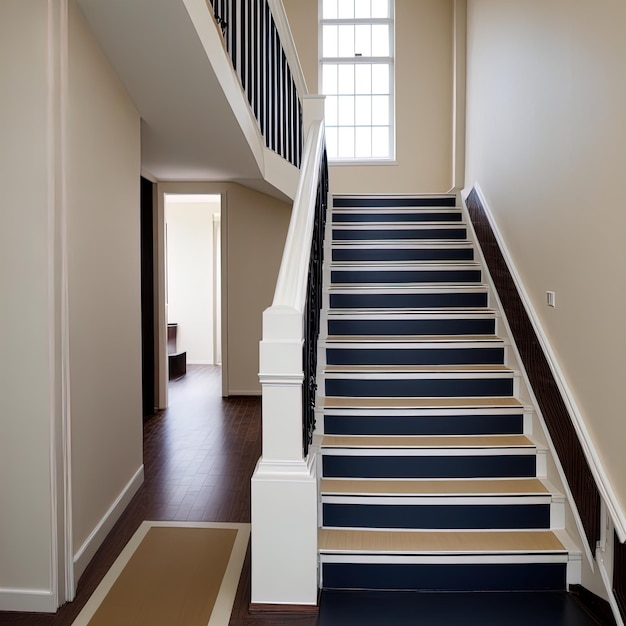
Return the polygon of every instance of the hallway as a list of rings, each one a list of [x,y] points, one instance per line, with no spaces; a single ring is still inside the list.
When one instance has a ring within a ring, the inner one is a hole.
[[[261,400],[256,397],[221,398],[220,369],[215,366],[189,366],[187,376],[170,383],[170,408],[152,417],[144,427],[145,482],[81,578],[75,601],[64,606],[55,614],[0,613],[0,625],[49,626],[70,626],[103,577],[143,520],[250,522],[250,478],[261,451]],[[434,626],[442,620],[448,626],[478,624],[533,623],[539,626],[590,626],[598,623],[586,616],[571,597],[560,594],[536,594],[532,598],[493,594],[481,594],[468,598],[458,594],[404,594],[400,597],[392,594],[326,592],[322,600],[320,623],[325,626],[419,624]],[[248,609],[250,598],[250,556],[248,551],[229,626],[271,626],[275,625],[316,626],[317,616],[308,614],[283,616],[276,614],[250,615]],[[516,612],[522,621],[511,621],[510,606],[519,599],[521,603]]]
[[[0,625],[55,626],[70,626],[75,618],[130,538],[143,520],[186,521],[250,522],[250,478],[261,451],[261,402],[259,397],[222,398],[219,366],[189,366],[187,375],[169,384],[170,407],[149,419],[144,426],[144,450],[145,482],[88,567],[79,583],[75,601],[64,606],[55,614],[0,613]],[[248,612],[250,597],[250,561],[248,553],[231,620],[231,626],[260,626],[276,624],[297,624],[315,626],[316,616],[281,618],[275,615],[250,616]]]

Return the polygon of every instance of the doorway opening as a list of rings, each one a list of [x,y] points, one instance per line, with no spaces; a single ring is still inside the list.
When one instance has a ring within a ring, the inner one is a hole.
[[[170,380],[185,375],[187,365],[220,365],[222,361],[221,312],[221,194],[182,194],[164,193],[165,240],[165,296],[169,374]]]

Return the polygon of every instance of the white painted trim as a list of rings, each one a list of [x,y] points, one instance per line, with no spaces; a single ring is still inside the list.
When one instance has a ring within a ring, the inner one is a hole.
[[[583,415],[576,402],[546,334],[535,312],[530,299],[504,240],[479,184],[474,181],[474,188],[480,199],[496,240],[515,284],[525,309],[534,329],[570,416],[577,435],[602,499],[605,503],[619,538],[621,542],[626,543],[626,513],[622,508],[604,468],[601,458],[590,437]],[[464,190],[464,200],[470,191]]]
[[[61,424],[61,467],[63,474],[63,544],[64,553],[62,564],[64,571],[63,587],[57,589],[57,602],[59,606],[65,601],[71,601],[75,598],[77,582],[73,565],[73,518],[71,432],[71,399],[70,361],[69,280],[67,234],[67,200],[66,177],[67,168],[66,125],[68,112],[67,95],[68,91],[69,39],[69,3],[64,0],[61,40],[64,47],[61,63],[61,169],[61,213],[60,236],[61,260],[61,373],[62,395]]]
[[[74,584],[72,561],[72,533],[71,470],[69,408],[69,345],[67,239],[67,208],[66,185],[67,157],[66,130],[68,81],[69,5],[67,0],[48,2],[47,24],[47,195],[48,308],[49,396],[49,474],[50,496],[50,592],[35,592],[34,608],[25,610],[55,610],[60,605],[74,597]],[[32,590],[26,590],[26,595],[33,599]],[[22,590],[17,590],[18,597],[23,598]],[[47,593],[51,593],[51,604],[48,603]]]
[[[318,184],[319,168],[323,148],[324,126],[323,120],[314,121],[308,132],[302,158],[301,175],[295,196],[292,213],[272,306],[268,311],[281,307],[288,307],[301,313],[304,311],[305,298],[313,225],[312,214],[314,210]],[[295,339],[302,339],[302,328]]]
[[[462,188],[464,184],[465,172],[466,115],[466,50],[467,28],[467,0],[454,0],[453,11],[453,106],[452,133],[452,155],[451,190]]]
[[[388,494],[364,495],[359,494],[351,495],[338,495],[323,493],[321,497],[324,504],[348,504],[377,505],[381,506],[396,505],[411,507],[416,506],[440,505],[444,506],[457,505],[479,505],[490,506],[513,505],[540,505],[551,504],[552,500],[551,494],[537,495],[520,494],[516,495],[500,494],[491,496],[487,495],[463,496],[454,495],[426,496]]]
[[[368,448],[356,448],[344,447],[330,448],[323,446],[323,456],[362,456],[373,457],[378,456],[384,458],[393,456],[406,457],[416,457],[479,456],[533,456],[542,452],[529,447],[519,448],[501,448],[497,447],[472,449],[468,448]],[[545,477],[545,472],[538,476]]]
[[[525,384],[527,394],[532,405],[532,410],[535,415],[547,442],[551,457],[566,495],[589,567],[593,571],[595,562],[594,557],[586,539],[584,527],[567,480],[542,413],[515,343],[511,343],[509,347],[519,368]],[[496,289],[487,266],[482,249],[478,243],[473,225],[469,219],[468,234],[476,244],[475,249],[480,258],[485,270],[485,279],[489,286],[492,293],[492,297],[495,301],[495,307],[499,312],[499,322],[503,327],[501,334],[508,337],[512,337],[512,332]],[[544,452],[537,470],[538,476],[547,476],[547,454]],[[533,428],[533,415],[525,415],[524,422],[524,433],[531,433]],[[467,206],[462,196],[463,211],[467,212]],[[543,473],[539,474],[540,466]]]
[[[151,173],[146,170],[142,167],[140,171],[140,176],[148,180],[154,184],[156,184],[159,182],[157,178]]]
[[[604,556],[607,555],[612,559],[612,541],[609,541],[604,547],[608,549],[607,553],[603,550],[598,550],[597,555],[598,570],[600,574],[603,583],[607,592],[608,600],[614,616],[617,626],[625,626],[621,616],[620,610],[614,592],[613,594],[612,572],[609,572]]]
[[[229,222],[228,201],[228,193],[222,191],[220,205],[220,268],[221,272],[220,283],[221,295],[220,299],[221,307],[221,336],[220,340],[222,397],[228,397],[229,393],[229,384],[228,329],[229,325],[228,308],[228,229]]]
[[[27,589],[0,588],[0,611],[14,611],[25,612],[52,613],[56,612],[58,606],[56,598],[56,594],[49,590]]]
[[[108,510],[92,531],[88,537],[73,557],[75,579],[78,580],[102,543],[132,499],[144,481],[144,466],[142,464],[121,492]]]

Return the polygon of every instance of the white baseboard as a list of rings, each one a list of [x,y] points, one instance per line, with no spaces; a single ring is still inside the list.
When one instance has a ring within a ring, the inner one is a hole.
[[[144,466],[142,464],[118,496],[115,501],[96,526],[82,545],[74,555],[74,580],[78,581],[80,577],[100,546],[136,493],[144,481]]]
[[[228,396],[254,396],[261,397],[262,393],[261,389],[255,390],[234,390],[230,389],[228,392]]]
[[[56,597],[50,590],[24,589],[0,588],[0,611],[38,612],[39,613],[52,613],[56,612],[58,607]]]
[[[473,187],[479,198],[503,257],[506,263],[528,316],[532,324],[567,409],[577,435],[602,499],[606,506],[620,541],[626,543],[626,513],[622,508],[604,468],[599,454],[592,442],[582,414],[577,404],[549,341],[544,331],[519,274],[479,184],[475,181]],[[467,188],[463,193],[463,198],[466,199],[471,189]]]

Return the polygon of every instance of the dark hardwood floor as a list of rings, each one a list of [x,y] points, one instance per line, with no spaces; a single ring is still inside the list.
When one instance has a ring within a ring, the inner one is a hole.
[[[145,482],[107,538],[79,581],[76,600],[61,607],[55,614],[12,613],[0,612],[0,625],[69,626],[75,618],[130,538],[143,520],[250,522],[250,478],[261,452],[261,400],[255,397],[238,397],[222,399],[219,367],[190,365],[186,376],[170,383],[170,407],[147,421],[144,427],[144,454]],[[283,624],[316,625],[317,616],[271,615],[251,615],[248,611],[250,599],[250,555],[248,551],[230,622],[230,626],[266,626]]]

